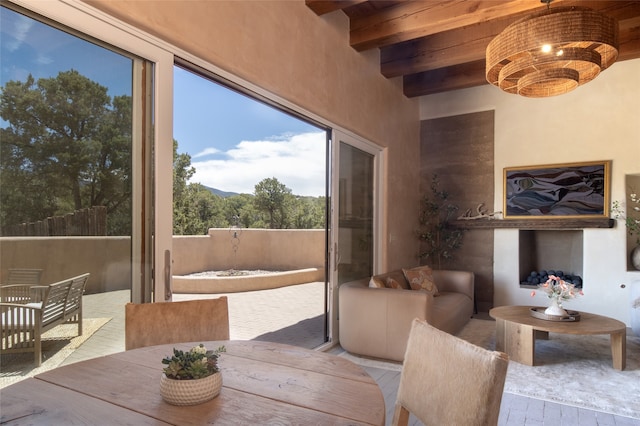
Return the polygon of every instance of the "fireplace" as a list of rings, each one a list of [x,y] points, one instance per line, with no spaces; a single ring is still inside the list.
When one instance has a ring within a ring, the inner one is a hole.
[[[583,230],[519,230],[519,274],[521,287],[536,287],[536,284],[527,284],[527,277],[534,271],[561,271],[566,275],[583,278]]]

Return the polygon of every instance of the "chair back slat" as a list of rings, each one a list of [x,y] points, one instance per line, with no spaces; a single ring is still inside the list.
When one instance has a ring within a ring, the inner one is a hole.
[[[16,268],[8,270],[8,276],[5,285],[39,285],[41,278],[43,270],[41,269],[27,269]]]
[[[82,297],[84,293],[89,274],[88,273],[71,279],[71,283],[68,294],[65,311],[65,315],[75,314],[76,311],[81,307],[82,301]]]
[[[73,280],[67,280],[56,283],[50,285],[49,294],[43,307],[43,316],[42,321],[44,327],[51,321],[60,318],[64,315],[66,299]]]

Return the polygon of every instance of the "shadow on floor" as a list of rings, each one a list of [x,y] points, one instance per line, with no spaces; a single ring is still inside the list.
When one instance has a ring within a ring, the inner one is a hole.
[[[315,317],[303,320],[293,325],[257,336],[251,340],[288,344],[303,347],[309,349],[313,349],[325,343],[324,321],[325,317],[323,314]]]

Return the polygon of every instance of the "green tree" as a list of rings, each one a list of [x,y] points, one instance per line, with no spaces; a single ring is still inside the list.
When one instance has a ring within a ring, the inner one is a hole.
[[[290,222],[290,208],[294,203],[295,199],[290,189],[273,177],[264,179],[255,185],[255,193],[254,204],[257,210],[266,214],[269,229],[284,229],[289,228]]]
[[[239,194],[224,198],[222,211],[222,214],[226,222],[226,226],[236,225],[236,219],[238,226],[246,228],[258,228],[263,227],[260,215],[256,210],[253,204],[253,196],[250,194]]]
[[[195,173],[195,168],[191,166],[191,156],[186,153],[178,153],[178,142],[174,139],[173,146],[173,235],[204,235],[210,227],[224,227],[229,226],[223,215],[223,202],[222,198],[214,194],[202,185],[198,183],[188,183]]]
[[[298,229],[319,229],[324,228],[326,220],[326,208],[325,197],[296,197],[295,203],[293,205],[291,215],[293,228]]]
[[[106,88],[71,69],[51,78],[34,79],[30,74],[25,82],[10,81],[3,87],[0,96],[0,116],[8,123],[8,127],[1,129],[0,180],[3,190],[0,196],[0,220],[5,225],[42,220],[48,216],[61,215],[84,208],[101,205],[107,208],[109,235],[131,234],[131,100],[130,96],[110,97]]]

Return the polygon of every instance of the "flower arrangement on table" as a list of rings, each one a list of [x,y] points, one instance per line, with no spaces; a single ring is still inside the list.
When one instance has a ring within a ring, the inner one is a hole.
[[[203,344],[194,347],[187,352],[173,348],[173,356],[168,356],[162,359],[162,363],[168,366],[162,370],[168,378],[179,380],[191,380],[204,378],[213,374],[219,372],[218,359],[221,352],[226,352],[226,349],[223,345],[216,350],[207,350]]]
[[[549,275],[547,281],[538,285],[538,287],[552,302],[551,306],[544,312],[550,315],[558,315],[562,316],[567,314],[562,307],[562,302],[568,300],[573,299],[579,296],[583,295],[583,290],[579,289],[572,283],[568,283],[561,278],[555,275]],[[532,297],[536,295],[536,291],[535,290],[530,293]]]
[[[226,352],[226,348],[222,346],[215,350],[208,350],[201,344],[186,352],[173,348],[173,356],[168,356],[162,359],[162,364],[167,365],[163,370],[160,385],[160,394],[166,402],[176,405],[193,405],[205,402],[214,398],[219,394],[222,387],[222,376],[218,364],[218,359],[222,352]]]

